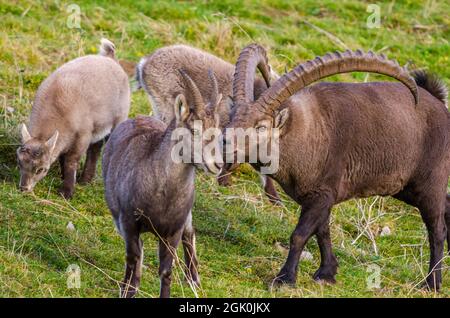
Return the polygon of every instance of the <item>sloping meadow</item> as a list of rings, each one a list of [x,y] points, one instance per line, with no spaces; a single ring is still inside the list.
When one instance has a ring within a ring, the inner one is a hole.
[[[35,92],[41,82],[60,65],[78,56],[96,53],[100,38],[106,37],[115,42],[119,58],[136,61],[160,47],[176,43],[185,43],[211,52],[233,63],[246,43],[258,42],[268,50],[270,63],[280,74],[300,62],[331,51],[362,48],[384,53],[400,63],[423,67],[435,72],[449,84],[450,26],[448,1],[380,1],[381,23],[379,28],[368,28],[367,4],[357,1],[246,1],[179,2],[153,1],[113,2],[105,1],[77,1],[77,7],[69,2],[49,1],[0,1],[0,297],[116,297],[124,266],[124,245],[115,229],[103,196],[103,185],[99,171],[92,185],[78,186],[73,200],[66,201],[55,193],[61,181],[57,164],[32,194],[22,194],[18,189],[19,173],[14,154],[19,143],[18,125],[27,120]],[[196,229],[202,288],[193,291],[185,282],[181,263],[176,263],[171,295],[179,297],[444,297],[450,294],[449,259],[444,262],[443,288],[438,296],[419,288],[426,274],[429,250],[425,228],[417,210],[389,198],[375,198],[348,201],[334,208],[331,226],[332,240],[340,265],[336,285],[321,285],[312,281],[311,276],[319,266],[320,256],[315,238],[309,242],[300,264],[297,285],[276,290],[269,288],[285,258],[290,236],[301,209],[283,194],[283,207],[272,206],[261,191],[257,174],[248,166],[243,166],[233,176],[233,186],[226,188],[220,187],[213,176],[197,173],[196,198],[193,214]],[[144,234],[145,258],[140,297],[157,297],[159,290],[155,237]],[[133,93],[130,117],[152,112],[143,90]],[[390,80],[370,74],[354,73],[332,77],[326,80],[355,81]]]

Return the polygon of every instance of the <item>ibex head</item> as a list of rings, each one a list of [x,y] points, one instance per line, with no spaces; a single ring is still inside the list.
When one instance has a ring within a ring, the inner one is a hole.
[[[399,66],[397,62],[389,60],[383,55],[376,55],[372,52],[364,53],[360,50],[330,53],[299,65],[281,77],[255,101],[253,94],[253,86],[256,67],[260,70],[267,84],[269,84],[269,69],[266,52],[260,45],[252,44],[242,50],[236,65],[233,84],[233,111],[231,121],[225,130],[224,142],[225,146],[233,145],[231,151],[228,146],[228,152],[245,152],[249,151],[248,141],[245,142],[245,149],[238,149],[239,143],[232,139],[236,137],[229,128],[240,128],[245,129],[254,128],[258,136],[263,132],[268,138],[258,138],[257,146],[261,146],[261,142],[270,142],[272,134],[270,132],[275,128],[280,129],[278,134],[283,135],[283,129],[289,117],[289,109],[280,107],[287,99],[308,85],[318,80],[334,74],[357,71],[372,72],[387,75],[395,78],[405,84],[412,94],[417,105],[418,99],[417,87],[414,80],[409,74],[407,70]]]
[[[186,90],[185,91],[186,95],[180,93],[176,98],[174,106],[175,119],[177,128],[185,128],[189,133],[191,152],[191,158],[189,158],[194,165],[215,174],[219,173],[222,165],[222,162],[215,160],[214,151],[211,151],[211,147],[217,144],[212,142],[220,135],[219,122],[220,124],[219,112],[222,96],[219,92],[217,80],[211,69],[208,73],[209,79],[213,88],[211,96],[209,96],[209,102],[205,102],[197,85],[192,79],[184,70],[179,70],[185,83]],[[189,103],[186,96],[189,96]],[[200,143],[202,147],[197,147]]]
[[[29,132],[25,124],[23,124],[21,129],[22,141],[22,145],[17,150],[18,163],[20,170],[20,182],[19,186],[22,191],[28,192],[32,191],[37,182],[39,182],[42,178],[46,176],[52,162],[53,154],[59,134],[57,130],[48,140],[44,141],[32,137]]]

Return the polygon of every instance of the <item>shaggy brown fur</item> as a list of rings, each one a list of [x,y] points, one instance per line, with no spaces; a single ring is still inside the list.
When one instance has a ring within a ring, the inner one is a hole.
[[[352,198],[360,198],[375,195],[390,195],[418,208],[427,227],[430,244],[430,268],[426,283],[429,288],[437,290],[441,287],[441,262],[443,255],[445,236],[450,240],[445,226],[450,227],[450,203],[446,193],[450,170],[450,115],[441,99],[433,96],[437,92],[415,87],[414,80],[396,64],[378,56],[360,53],[346,53],[305,63],[282,77],[256,101],[236,100],[237,108],[229,128],[247,128],[267,124],[269,129],[281,128],[279,170],[271,175],[282,187],[288,195],[302,206],[302,212],[298,223],[291,237],[289,254],[286,262],[274,281],[275,284],[295,283],[299,258],[306,243],[312,235],[316,235],[321,253],[321,264],[313,279],[334,282],[337,269],[337,261],[332,251],[329,228],[329,215],[334,205]],[[309,87],[305,86],[327,75],[358,70],[363,71],[376,70],[388,75],[393,74],[405,84],[385,82],[357,84],[349,83],[320,83]],[[241,74],[250,74],[245,68],[235,74],[235,87],[239,89],[243,86],[241,81],[252,81]],[[253,58],[264,55],[263,48],[249,47],[254,53]],[[340,66],[334,70],[327,69],[329,61]],[[369,65],[361,60],[371,61]]]
[[[218,99],[207,105],[202,101],[197,105],[186,102],[185,96],[181,94],[176,97],[173,107],[175,116],[169,126],[154,117],[142,117],[122,123],[111,135],[106,145],[102,163],[105,188],[105,197],[119,231],[126,243],[126,269],[121,291],[122,297],[133,297],[139,288],[143,255],[140,233],[152,231],[159,239],[159,258],[160,262],[159,273],[161,281],[160,297],[169,297],[170,291],[172,265],[177,246],[181,240],[184,248],[186,268],[186,276],[191,284],[199,285],[199,278],[197,268],[198,264],[195,249],[195,238],[192,222],[192,209],[194,197],[195,165],[217,174],[221,168],[206,162],[203,154],[199,154],[203,160],[202,164],[178,163],[172,159],[172,149],[177,142],[173,137],[173,131],[177,128],[187,128],[190,133],[191,141],[194,137],[192,132],[194,121],[201,121],[204,131],[209,128],[218,127],[219,121],[216,111]],[[190,78],[185,74],[187,86]],[[203,146],[208,141],[204,137]]]

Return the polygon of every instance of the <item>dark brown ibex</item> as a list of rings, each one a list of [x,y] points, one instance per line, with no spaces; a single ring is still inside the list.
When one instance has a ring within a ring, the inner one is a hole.
[[[173,103],[175,98],[185,86],[178,69],[184,69],[190,74],[204,96],[209,96],[214,89],[210,82],[204,80],[207,70],[211,69],[217,77],[218,90],[225,97],[231,96],[234,70],[233,65],[213,55],[193,47],[182,45],[176,45],[161,48],[141,59],[136,69],[136,75],[138,86],[143,88],[147,93],[153,107],[153,113],[168,125],[174,117]],[[224,98],[218,107],[217,111],[220,116],[220,128],[224,127],[229,123],[230,110],[230,102],[228,98]],[[261,174],[265,192],[271,202],[276,203],[280,202],[279,196],[271,179]],[[268,86],[262,78],[255,78],[253,87],[255,96],[259,96]],[[230,167],[227,171],[223,170],[218,179],[220,185],[230,185],[230,172],[236,167]],[[269,76],[279,78],[269,67],[269,72],[266,77],[268,80]]]
[[[22,125],[22,144],[17,151],[21,177],[20,182],[20,188],[24,191],[32,191],[36,183],[46,175],[52,163],[59,158],[63,179],[63,184],[59,191],[65,198],[71,198],[74,191],[77,170],[81,157],[87,153],[86,161],[80,182],[85,183],[90,182],[95,175],[96,163],[100,154],[104,139],[114,127],[127,118],[130,104],[130,93],[128,77],[115,58],[115,44],[105,39],[101,40],[100,55],[90,55],[78,58],[63,65],[50,75],[39,87],[33,105],[28,126]]]
[[[329,226],[329,216],[332,206],[349,199],[380,195],[390,195],[418,208],[427,227],[431,252],[427,287],[437,290],[441,287],[441,263],[443,256],[445,235],[450,240],[445,227],[450,227],[450,201],[446,193],[450,169],[450,115],[446,107],[446,90],[441,81],[432,78],[425,73],[416,73],[413,78],[395,62],[387,60],[384,56],[359,51],[329,54],[301,64],[278,80],[255,101],[253,94],[253,85],[256,66],[266,75],[268,68],[265,50],[258,45],[250,45],[243,50],[237,62],[233,86],[233,96],[236,109],[224,137],[225,146],[232,145],[230,153],[235,154],[239,151],[251,151],[249,142],[245,142],[246,150],[238,149],[229,128],[254,128],[258,131],[271,131],[275,128],[279,128],[279,170],[271,175],[291,198],[302,206],[300,219],[291,237],[289,255],[274,283],[295,283],[300,254],[309,238],[316,234],[321,254],[321,263],[313,279],[334,282],[338,264],[332,251]],[[394,77],[403,83],[382,82],[364,83],[321,83],[308,87],[312,83],[330,75],[353,71],[375,72]],[[254,163],[255,168],[260,168],[260,163]],[[265,142],[272,142],[270,137]]]
[[[200,134],[200,129],[219,128],[219,117],[216,111],[222,97],[217,90],[212,91],[209,103],[205,103],[197,86],[185,71],[180,72],[186,87],[185,93],[179,93],[174,102],[174,118],[168,126],[155,117],[139,117],[133,120],[128,120],[117,127],[108,140],[103,157],[103,174],[105,185],[105,196],[118,230],[126,244],[126,273],[121,289],[121,296],[126,297],[134,296],[139,286],[141,273],[142,253],[142,242],[139,235],[143,232],[152,232],[159,237],[159,258],[160,262],[159,273],[161,281],[160,297],[169,297],[170,293],[171,271],[176,249],[181,239],[184,249],[187,277],[194,286],[199,284],[194,232],[192,224],[192,210],[194,194],[195,165],[216,174],[220,171],[221,166],[215,166],[213,161],[209,160],[203,150],[195,150],[191,152],[192,159],[196,156],[201,158],[201,163],[178,162],[173,159],[172,152],[178,141],[173,137],[176,130],[181,128],[188,131],[188,138],[193,142]],[[208,138],[202,138],[201,141],[204,146],[208,143]],[[215,77],[210,73],[211,82],[216,83]],[[201,123],[201,127],[195,126],[196,121]]]

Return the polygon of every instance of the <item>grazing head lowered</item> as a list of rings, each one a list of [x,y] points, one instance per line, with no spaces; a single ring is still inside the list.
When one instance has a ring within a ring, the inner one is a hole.
[[[43,178],[47,173],[54,161],[59,160],[63,182],[58,192],[68,199],[73,196],[77,170],[81,158],[86,155],[85,165],[79,183],[88,183],[94,178],[96,165],[104,140],[114,128],[118,124],[127,118],[130,104],[130,90],[127,76],[115,57],[115,45],[107,39],[102,39],[99,54],[83,56],[68,62],[57,69],[41,83],[35,97],[28,124],[21,126],[22,144],[17,151],[17,157],[21,175],[20,182],[20,189],[27,192],[32,191],[37,182]]]
[[[209,130],[215,131],[219,124],[217,107],[221,99],[214,74],[210,71],[209,76],[213,89],[207,103],[201,94],[197,85],[186,71],[180,70],[185,89],[177,95],[172,106],[174,117],[168,126],[154,116],[148,117],[141,116],[135,119],[130,119],[119,125],[111,135],[106,145],[102,162],[106,201],[115,221],[117,229],[125,241],[126,247],[126,264],[125,277],[121,287],[121,297],[134,297],[140,285],[143,245],[139,235],[143,232],[153,232],[159,239],[159,255],[160,297],[170,297],[170,290],[172,265],[177,246],[182,241],[185,257],[187,281],[194,287],[199,284],[198,265],[195,248],[195,237],[192,222],[192,210],[194,198],[195,166],[217,174],[221,167],[207,151],[208,146],[217,146],[217,141],[206,135]]]
[[[46,176],[51,164],[54,160],[54,152],[59,133],[56,131],[48,140],[42,141],[36,138],[31,137],[25,124],[23,124],[21,129],[22,141],[22,145],[17,150],[17,157],[21,176],[19,185],[21,190],[25,192],[31,191],[34,187],[36,183]]]
[[[450,170],[450,114],[445,106],[447,91],[441,81],[423,73],[415,73],[413,77],[395,62],[387,60],[384,56],[360,51],[328,54],[299,65],[276,81],[255,100],[252,95],[252,85],[256,66],[266,63],[265,50],[257,45],[251,45],[244,49],[237,63],[233,89],[235,111],[225,131],[224,143],[226,157],[251,150],[249,138],[238,143],[234,132],[237,128],[252,129],[263,132],[275,130],[276,134],[266,134],[267,138],[251,142],[259,147],[273,142],[276,135],[279,148],[277,157],[271,158],[279,162],[278,169],[270,174],[291,198],[302,206],[302,213],[295,229],[291,236],[289,255],[280,272],[274,280],[274,284],[295,283],[299,258],[304,246],[312,235],[316,235],[321,254],[321,263],[313,278],[334,283],[338,264],[332,251],[329,224],[329,216],[334,205],[352,198],[361,198],[375,195],[392,196],[418,208],[428,231],[430,246],[430,263],[426,284],[430,289],[439,290],[442,281],[441,270],[445,237],[450,242],[450,236],[446,228],[450,228],[450,202],[446,194]],[[309,86],[313,82],[330,75],[352,71],[376,72],[396,78],[403,83],[386,82],[352,83],[324,82]],[[262,168],[259,151],[256,162],[251,162],[256,169]]]

